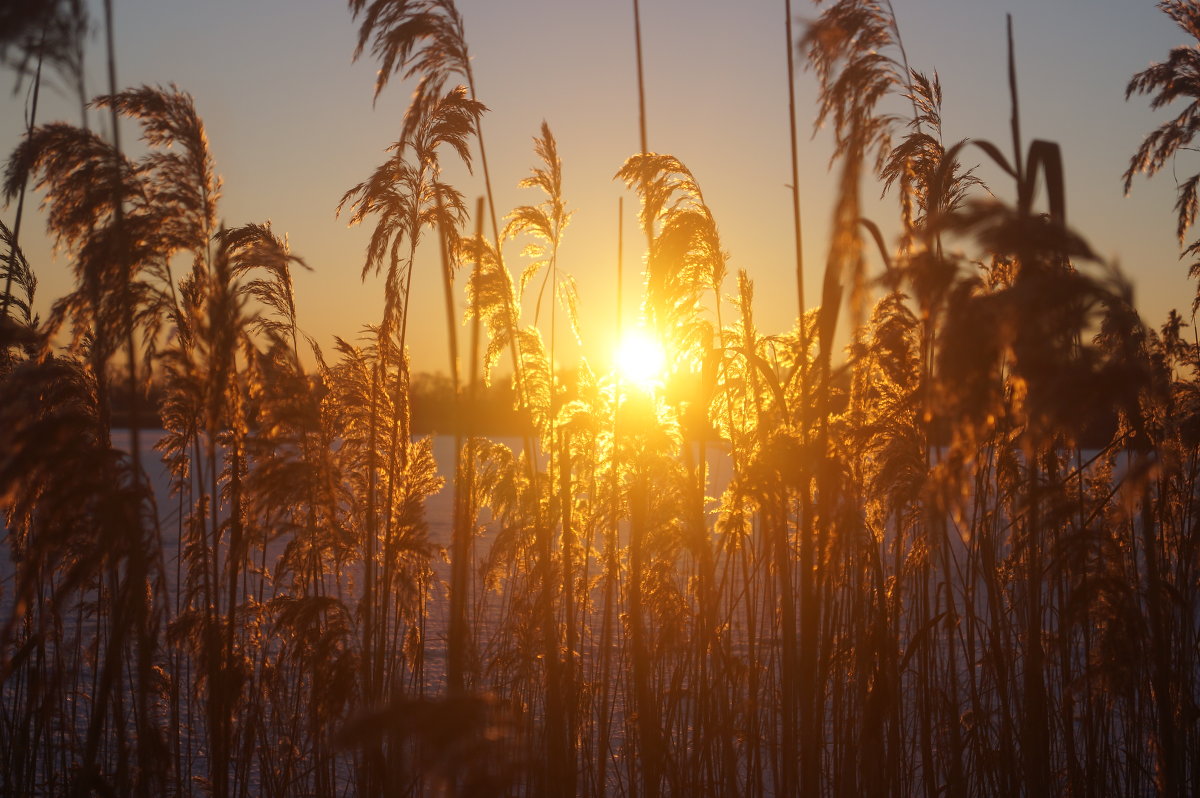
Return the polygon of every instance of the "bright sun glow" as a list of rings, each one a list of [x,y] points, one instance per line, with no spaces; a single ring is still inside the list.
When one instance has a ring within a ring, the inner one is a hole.
[[[637,329],[626,332],[615,354],[615,363],[623,379],[645,390],[661,381],[666,361],[665,353],[661,344],[656,338],[644,330]]]

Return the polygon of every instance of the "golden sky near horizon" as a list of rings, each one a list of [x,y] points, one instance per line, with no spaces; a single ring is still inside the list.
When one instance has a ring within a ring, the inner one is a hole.
[[[344,3],[278,0],[190,2],[182,0],[115,0],[120,85],[175,83],[196,98],[224,184],[220,215],[228,226],[269,220],[314,271],[295,275],[301,325],[324,347],[379,320],[382,279],[359,280],[367,228],[349,228],[333,214],[341,194],[370,174],[396,136],[411,87],[395,80],[372,107],[375,66],[367,56],[352,64],[356,27]],[[1064,149],[1070,221],[1102,256],[1119,264],[1136,285],[1138,307],[1155,327],[1172,306],[1187,314],[1194,292],[1174,239],[1174,179],[1170,169],[1123,197],[1121,175],[1142,136],[1172,113],[1150,111],[1144,98],[1123,99],[1128,77],[1187,40],[1151,1],[1025,0],[896,0],[895,8],[911,65],[942,77],[946,141],[984,137],[1009,150],[1009,107],[1005,68],[1005,12],[1014,14],[1024,135],[1058,141]],[[579,281],[585,355],[602,370],[613,346],[619,197],[625,197],[624,252],[627,320],[636,315],[644,241],[635,226],[636,197],[611,177],[638,146],[632,3],[571,0],[460,0],[481,99],[491,109],[483,121],[499,211],[541,199],[516,185],[536,162],[531,141],[545,118],[559,142],[567,203],[576,212],[563,244],[559,266]],[[756,283],[756,317],[763,333],[784,332],[796,315],[790,203],[783,2],[730,3],[641,0],[650,150],[675,154],[694,171],[717,220],[730,261],[729,294],[737,268],[746,268]],[[807,297],[818,297],[833,196],[829,131],[812,132],[816,80],[802,69],[797,78]],[[415,267],[411,349],[416,370],[445,370],[447,354],[437,246],[428,238]],[[66,263],[51,256],[41,217],[28,215],[21,236],[39,280],[40,311],[70,286]],[[25,93],[5,93],[0,118],[0,151],[11,152],[21,134]],[[892,197],[876,203],[879,186],[864,185],[868,214],[894,235],[897,215]],[[74,101],[46,94],[38,119],[79,120]],[[91,92],[104,92],[102,40],[97,36],[89,52]],[[483,179],[451,170],[472,208]],[[1012,200],[1012,187],[992,168],[980,169],[999,198]],[[797,18],[816,17],[819,7],[796,0]],[[506,250],[511,269],[520,274],[520,244]],[[1200,168],[1199,160],[1175,165],[1180,180]],[[578,357],[577,347],[563,345],[560,364]]]

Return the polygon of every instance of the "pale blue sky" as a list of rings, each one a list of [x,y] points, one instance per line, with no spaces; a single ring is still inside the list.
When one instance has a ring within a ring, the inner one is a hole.
[[[344,4],[333,0],[115,0],[120,84],[173,83],[192,93],[206,124],[224,189],[220,212],[227,225],[269,219],[316,271],[296,276],[301,323],[322,345],[378,320],[382,304],[379,279],[358,279],[366,233],[333,217],[342,192],[366,177],[395,137],[411,87],[395,81],[372,108],[374,63],[351,63],[356,28]],[[1171,306],[1187,312],[1195,292],[1173,237],[1174,178],[1170,170],[1122,196],[1121,174],[1142,136],[1170,112],[1150,113],[1145,99],[1122,99],[1129,76],[1187,39],[1149,0],[894,0],[911,65],[942,76],[946,138],[986,137],[1007,150],[1009,108],[1005,69],[1005,13],[1014,14],[1024,137],[1057,140],[1065,149],[1069,218],[1100,254],[1118,262],[1136,284],[1139,309],[1157,327]],[[635,307],[641,249],[633,218],[636,200],[610,178],[638,145],[631,2],[615,0],[460,0],[481,100],[492,109],[483,122],[500,210],[539,199],[515,186],[534,162],[531,138],[546,119],[559,140],[567,202],[577,211],[561,252],[561,267],[577,276],[583,299],[583,331],[590,359],[605,369],[613,316],[618,196],[626,195],[626,281],[629,309]],[[650,149],[678,155],[694,171],[718,220],[732,270],[745,267],[757,283],[757,319],[765,333],[783,331],[795,316],[787,134],[783,1],[720,3],[691,0],[642,0]],[[816,298],[831,212],[829,131],[813,133],[815,78],[802,70],[797,81],[808,296]],[[445,369],[444,319],[436,247],[420,253],[415,285],[413,358],[418,369]],[[51,260],[39,217],[27,218],[22,236],[40,281],[38,307],[43,309],[67,288],[65,263]],[[0,95],[0,152],[9,153],[21,134],[24,95]],[[79,121],[73,102],[50,96],[38,116]],[[92,92],[106,90],[99,37],[89,51]],[[896,229],[891,199],[869,210],[887,230]],[[1011,199],[1011,187],[985,168],[998,196]],[[1200,167],[1191,154],[1174,169],[1182,179]],[[458,185],[470,199],[483,191],[477,176]],[[797,0],[796,16],[814,18],[820,8]],[[509,255],[516,271],[519,247]]]

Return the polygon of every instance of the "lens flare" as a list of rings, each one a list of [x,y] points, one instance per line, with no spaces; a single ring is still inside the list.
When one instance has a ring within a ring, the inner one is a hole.
[[[648,390],[661,382],[666,363],[665,352],[660,342],[653,336],[644,330],[636,329],[625,334],[615,353],[615,364],[624,380],[644,390]]]

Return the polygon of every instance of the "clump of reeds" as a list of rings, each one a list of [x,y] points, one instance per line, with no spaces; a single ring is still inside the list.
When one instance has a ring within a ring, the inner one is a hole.
[[[5,286],[0,327],[0,495],[8,560],[0,626],[0,794],[699,795],[1191,795],[1199,778],[1200,549],[1194,516],[1200,452],[1200,350],[1175,312],[1155,331],[1133,312],[1129,286],[1069,227],[1059,146],[1023,139],[1010,46],[1011,145],[943,141],[941,80],[910,66],[890,2],[847,0],[829,5],[796,43],[819,82],[817,120],[832,124],[839,179],[820,301],[778,334],[759,329],[751,274],[739,269],[729,298],[730,259],[696,173],[670,154],[640,148],[615,174],[637,194],[646,243],[642,316],[670,353],[663,390],[644,391],[583,364],[572,375],[557,362],[560,311],[581,337],[564,234],[570,218],[556,140],[545,122],[534,140],[536,200],[503,216],[494,208],[463,18],[451,0],[350,0],[360,45],[381,63],[377,92],[398,76],[417,87],[386,161],[340,200],[351,224],[373,224],[361,276],[383,276],[384,315],[327,350],[303,333],[291,272],[307,266],[268,224],[223,225],[218,210],[220,182],[193,99],[171,86],[111,91],[92,105],[138,123],[147,154],[129,158],[115,141],[67,123],[33,125],[7,163],[5,196],[43,192],[48,227],[70,259],[76,283],[42,321],[33,312],[34,272],[21,253],[17,226],[0,225]],[[447,308],[455,493],[448,541],[433,536],[425,502],[443,488],[432,437],[414,436],[408,325],[414,267],[439,266]],[[124,451],[110,429],[118,396],[139,397],[153,374],[170,506],[156,507],[141,453]],[[520,444],[485,438],[476,427],[479,385],[508,359]],[[1134,77],[1128,91],[1154,93],[1156,106],[1187,94],[1192,47]],[[1126,174],[1155,173],[1191,135],[1183,117],[1150,135]],[[481,167],[489,192],[472,213],[441,170],[445,154]],[[860,192],[872,180],[896,196],[900,237],[889,247],[884,224],[862,219]],[[987,157],[1014,182],[984,189],[969,157]],[[1195,178],[1181,187],[1180,241],[1195,215]],[[1162,4],[1190,35],[1200,32],[1191,3]],[[457,335],[464,317],[471,326],[470,360],[462,370]],[[507,250],[520,241],[529,263],[514,280]],[[716,497],[712,463],[727,462],[732,475]],[[532,321],[521,312],[527,290],[536,290]]]

